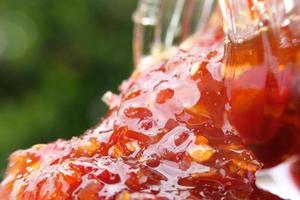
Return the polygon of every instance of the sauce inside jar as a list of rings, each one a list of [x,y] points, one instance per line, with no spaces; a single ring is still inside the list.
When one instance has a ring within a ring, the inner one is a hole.
[[[294,36],[289,27],[280,28],[280,33],[275,33],[270,29],[263,30],[257,35],[251,39],[243,42],[239,44],[230,42],[225,45],[225,83],[230,103],[229,114],[229,118],[231,122],[238,130],[244,143],[248,145],[265,165],[265,167],[273,166],[286,159],[292,155],[300,151],[300,38]]]

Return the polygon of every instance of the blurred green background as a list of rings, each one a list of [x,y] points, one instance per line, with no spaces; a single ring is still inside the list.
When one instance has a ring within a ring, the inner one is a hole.
[[[9,0],[0,2],[0,180],[4,172],[9,154],[16,149],[27,148],[36,143],[45,143],[60,138],[69,138],[74,135],[78,135],[98,121],[107,109],[100,99],[104,92],[108,90],[117,91],[118,84],[129,75],[132,68],[132,51],[131,47],[132,27],[131,15],[136,5],[136,0],[89,0],[85,1],[79,0],[63,0],[59,1],[49,0]]]

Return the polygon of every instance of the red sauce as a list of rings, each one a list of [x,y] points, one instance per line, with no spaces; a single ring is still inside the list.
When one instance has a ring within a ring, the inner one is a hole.
[[[37,145],[27,150],[18,151],[11,155],[6,176],[1,185],[0,193],[1,199],[20,199],[24,200],[55,199],[76,199],[85,200],[99,199],[136,200],[189,199],[193,200],[208,199],[280,199],[255,187],[255,172],[262,167],[262,163],[258,161],[251,151],[245,148],[237,131],[231,125],[226,117],[226,107],[228,107],[227,91],[222,78],[221,72],[223,53],[223,38],[219,31],[205,35],[201,35],[201,40],[197,41],[191,49],[187,51],[178,50],[177,54],[143,71],[136,71],[131,78],[123,83],[120,88],[120,95],[113,97],[110,102],[110,110],[105,118],[96,126],[79,138],[75,137],[68,141],[61,140],[45,145]],[[258,98],[254,94],[252,100]]]

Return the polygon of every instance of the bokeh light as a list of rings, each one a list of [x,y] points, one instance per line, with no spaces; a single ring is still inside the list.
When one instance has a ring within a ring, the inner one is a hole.
[[[11,0],[0,2],[0,161],[0,180],[7,163],[8,155],[18,149],[27,148],[36,143],[46,143],[61,138],[68,138],[81,134],[88,128],[95,124],[105,112],[107,108],[100,98],[108,89],[117,92],[117,85],[130,74],[132,63],[131,41],[132,37],[132,28],[131,15],[136,5],[136,0],[118,0],[114,1],[98,0],[87,1],[75,0],[54,1],[48,0],[35,0],[23,1]]]

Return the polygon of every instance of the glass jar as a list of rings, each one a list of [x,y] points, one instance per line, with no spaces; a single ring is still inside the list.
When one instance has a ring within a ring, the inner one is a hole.
[[[239,131],[244,141],[256,154],[264,163],[266,167],[275,165],[285,160],[290,156],[300,151],[300,25],[300,1],[286,0],[287,1],[269,0],[257,0],[249,1],[227,0],[219,0],[224,18],[224,30],[226,34],[226,39],[224,60],[225,66],[225,83],[228,89],[228,95],[230,102],[229,116],[230,120]]]

